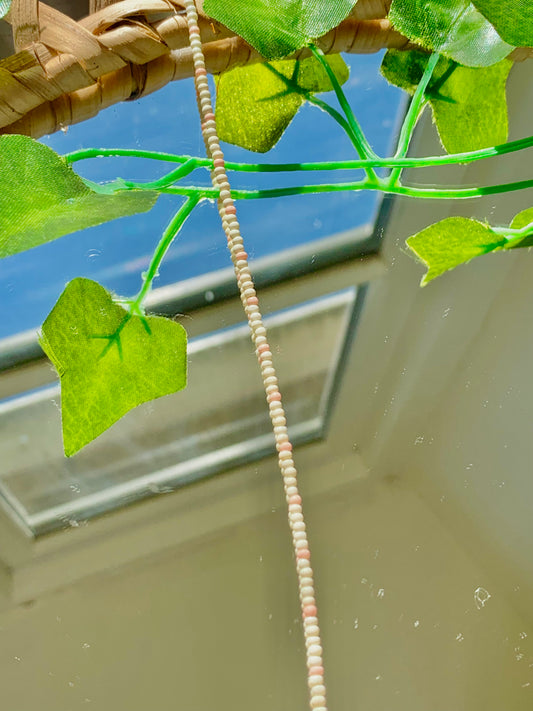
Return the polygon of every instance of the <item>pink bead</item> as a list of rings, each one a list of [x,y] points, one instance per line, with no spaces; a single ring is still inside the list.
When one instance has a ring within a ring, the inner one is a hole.
[[[268,395],[267,400],[268,402],[277,401],[281,401],[281,393],[278,391],[275,392]]]
[[[231,214],[235,215],[236,213],[236,208],[234,205],[230,205],[226,207],[225,208],[225,213],[227,214]]]
[[[259,301],[257,296],[251,296],[247,298],[247,303],[250,305],[258,305]],[[259,349],[258,347],[258,350],[260,353]],[[267,345],[265,344],[264,344],[262,345]]]
[[[211,112],[207,112],[204,116],[204,121],[215,120],[215,114]],[[216,159],[219,160],[221,159]]]
[[[268,342],[260,345],[257,348],[258,353],[264,353],[270,350]],[[253,298],[255,297],[251,297],[249,298]]]
[[[324,674],[324,670],[323,666],[313,666],[309,668],[309,675],[312,676],[316,675],[319,676],[323,676]]]
[[[203,67],[197,67],[195,70],[195,76],[206,76],[207,74],[206,69]]]
[[[292,444],[289,442],[283,442],[285,443],[281,443],[278,447],[278,451],[292,451]]]
[[[302,499],[300,495],[293,495],[289,497],[288,504],[296,504],[300,505],[302,503]]]
[[[224,167],[225,163],[224,159],[222,158],[217,158],[213,160],[214,167]],[[211,116],[214,118],[213,114],[208,114]],[[206,115],[206,119],[207,121],[207,117]]]
[[[310,552],[308,548],[302,549],[298,549],[296,556],[299,559],[305,559],[309,560],[311,556],[310,557]]]
[[[317,607],[314,605],[305,605],[303,609],[303,616],[306,617],[316,617],[317,615]]]
[[[244,251],[240,251],[235,255],[235,259],[238,260],[245,260],[248,258],[248,254]]]

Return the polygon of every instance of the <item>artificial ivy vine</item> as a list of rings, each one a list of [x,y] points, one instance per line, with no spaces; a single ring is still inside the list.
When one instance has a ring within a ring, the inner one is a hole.
[[[492,0],[448,0],[444,1],[393,0],[389,17],[399,30],[428,51],[386,52],[381,72],[392,83],[409,92],[412,97],[393,157],[378,157],[371,148],[341,87],[348,77],[348,68],[340,56],[326,57],[313,41],[345,19],[357,2],[353,0],[261,0],[251,4],[242,0],[205,0],[204,11],[233,29],[270,61],[230,71],[217,78],[216,124],[221,139],[256,152],[266,152],[276,144],[305,101],[328,113],[349,138],[356,155],[345,160],[314,163],[272,164],[225,162],[226,172],[293,172],[304,176],[315,171],[361,171],[360,179],[264,189],[231,189],[231,200],[263,199],[310,193],[369,190],[421,199],[460,199],[532,188],[533,178],[504,184],[463,188],[410,185],[402,177],[405,168],[457,164],[489,159],[533,146],[533,136],[508,143],[505,83],[512,63],[506,58],[516,44],[533,45],[533,12],[519,2],[507,4],[507,14]],[[204,200],[220,198],[220,190],[196,185],[191,179],[197,171],[214,171],[217,167],[211,158],[128,149],[86,149],[62,156],[26,136],[0,136],[0,256],[8,256],[93,225],[151,209],[160,194],[174,194],[182,203],[160,240],[136,297],[119,299],[91,280],[76,279],[69,283],[42,327],[41,344],[61,375],[64,450],[67,456],[75,454],[133,407],[186,386],[186,337],[183,328],[173,321],[145,314],[144,304],[165,253],[195,207]],[[495,226],[462,217],[448,218],[406,239],[410,250],[428,266],[422,284],[475,257],[490,252],[530,246],[533,242],[533,207],[521,211],[508,226]],[[153,159],[171,168],[156,181],[142,182],[120,178],[101,186],[78,176],[71,167],[81,160],[124,155]],[[426,106],[430,106],[446,155],[416,158],[407,155],[417,121]],[[305,46],[310,56],[300,60],[284,58]],[[334,91],[337,107],[317,94]],[[10,7],[5,0],[0,3],[0,14]]]

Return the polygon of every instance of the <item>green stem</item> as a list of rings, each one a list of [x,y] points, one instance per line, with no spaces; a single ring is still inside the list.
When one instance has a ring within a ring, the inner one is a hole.
[[[147,271],[142,275],[143,283],[141,290],[130,304],[133,312],[139,312],[145,299],[151,288],[153,280],[157,274],[160,265],[169,247],[190,214],[202,197],[201,193],[197,191],[195,195],[190,196],[187,200],[176,213],[165,230],[159,243],[153,255]]]
[[[143,183],[143,189],[148,190],[158,190],[170,186],[182,178],[188,175],[198,167],[197,159],[193,158],[190,158],[177,168],[161,178],[154,181]],[[123,181],[123,185],[127,188],[137,188],[138,184],[132,181]]]
[[[306,98],[307,101],[328,113],[343,129],[357,152],[360,154],[360,146],[357,138],[354,134],[351,127],[345,118],[337,111],[326,102],[310,94]],[[366,164],[366,165],[361,166],[371,182],[376,182],[377,177],[371,165]],[[367,161],[354,161],[362,163]]]
[[[439,156],[433,156],[422,158],[374,158],[358,160],[277,164],[226,162],[225,166],[229,170],[239,172],[286,172],[332,170],[344,169],[349,170],[371,167],[391,168],[396,166],[409,167],[424,167],[457,164],[465,164],[522,150],[533,146],[533,135],[500,145],[468,152]],[[195,161],[197,167],[204,167],[210,170],[214,167],[212,161],[206,158],[176,155],[152,151],[141,151],[137,149],[83,149],[63,156],[68,163],[72,163],[91,158],[120,156],[146,158],[165,162],[184,163],[191,159]]]
[[[409,197],[431,199],[466,199],[521,190],[533,187],[533,179],[497,185],[473,188],[450,188],[412,187],[403,185],[389,186],[382,180],[378,185],[367,180],[352,182],[309,185],[260,190],[250,190],[232,189],[231,194],[234,199],[258,199],[273,198],[305,194],[368,190],[376,190],[381,192],[402,195]],[[204,198],[217,199],[219,194],[218,190],[211,188],[205,188],[198,186],[173,186],[161,190],[163,193],[188,196],[198,195]]]
[[[507,240],[506,249],[512,249],[517,244],[523,241],[524,237],[533,236],[533,221],[521,228],[499,227],[490,227],[494,232],[503,236]]]
[[[369,159],[377,157],[371,148],[351,108],[342,88],[329,64],[326,59],[324,53],[319,48],[310,43],[309,48],[313,55],[320,63],[327,74],[330,80],[340,105],[344,112],[358,147],[357,149],[360,157]]]
[[[419,117],[426,103],[426,90],[433,74],[433,72],[439,60],[439,53],[433,53],[430,57],[428,61],[421,80],[417,86],[402,125],[398,142],[398,146],[394,158],[404,158],[407,154],[413,132]],[[402,171],[402,166],[393,169],[390,176],[389,182],[390,186],[396,185],[399,181]]]

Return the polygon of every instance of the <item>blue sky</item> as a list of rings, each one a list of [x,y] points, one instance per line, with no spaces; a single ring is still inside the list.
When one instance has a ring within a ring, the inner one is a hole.
[[[150,213],[126,218],[73,234],[3,261],[0,273],[0,296],[4,305],[4,317],[0,323],[0,337],[39,327],[68,281],[77,276],[93,278],[122,296],[132,296],[140,286],[140,274],[145,268],[165,226],[180,203],[177,197],[163,196]],[[61,154],[83,147],[128,147],[204,156],[192,80],[174,82],[158,92],[139,101],[123,103],[105,110],[95,118],[43,139],[45,143]],[[328,195],[300,196],[264,201],[245,201],[239,205],[239,217],[252,259],[363,224],[373,217],[376,203],[373,194],[336,193]],[[352,146],[331,118],[313,106],[305,104],[275,149],[262,157],[231,146],[225,146],[227,160],[275,162],[348,159],[354,157]],[[345,57],[352,71],[344,90],[375,151],[382,155],[389,150],[401,93],[382,79],[378,71],[381,58],[380,54]],[[229,260],[215,207],[207,202],[197,207],[168,253],[154,286],[161,286],[229,266]],[[118,177],[145,180],[161,175],[161,166],[141,159],[93,159],[76,164],[76,170],[91,180],[104,181]],[[301,182],[301,175],[277,176],[271,174],[234,179],[235,186],[278,186],[284,181]]]

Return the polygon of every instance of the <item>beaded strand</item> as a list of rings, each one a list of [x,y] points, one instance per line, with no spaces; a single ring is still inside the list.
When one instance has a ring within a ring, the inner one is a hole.
[[[195,84],[204,140],[208,157],[213,160],[212,182],[214,187],[219,189],[218,208],[235,271],[241,299],[251,331],[251,336],[257,355],[273,428],[288,509],[288,520],[295,554],[306,649],[310,708],[314,711],[327,711],[321,639],[319,629],[310,551],[302,509],[302,501],[297,484],[297,474],[286,424],[286,419],[271,352],[259,307],[259,303],[250,270],[233,199],[217,132],[199,28],[195,0],[184,0],[186,10],[190,44],[193,56]]]

